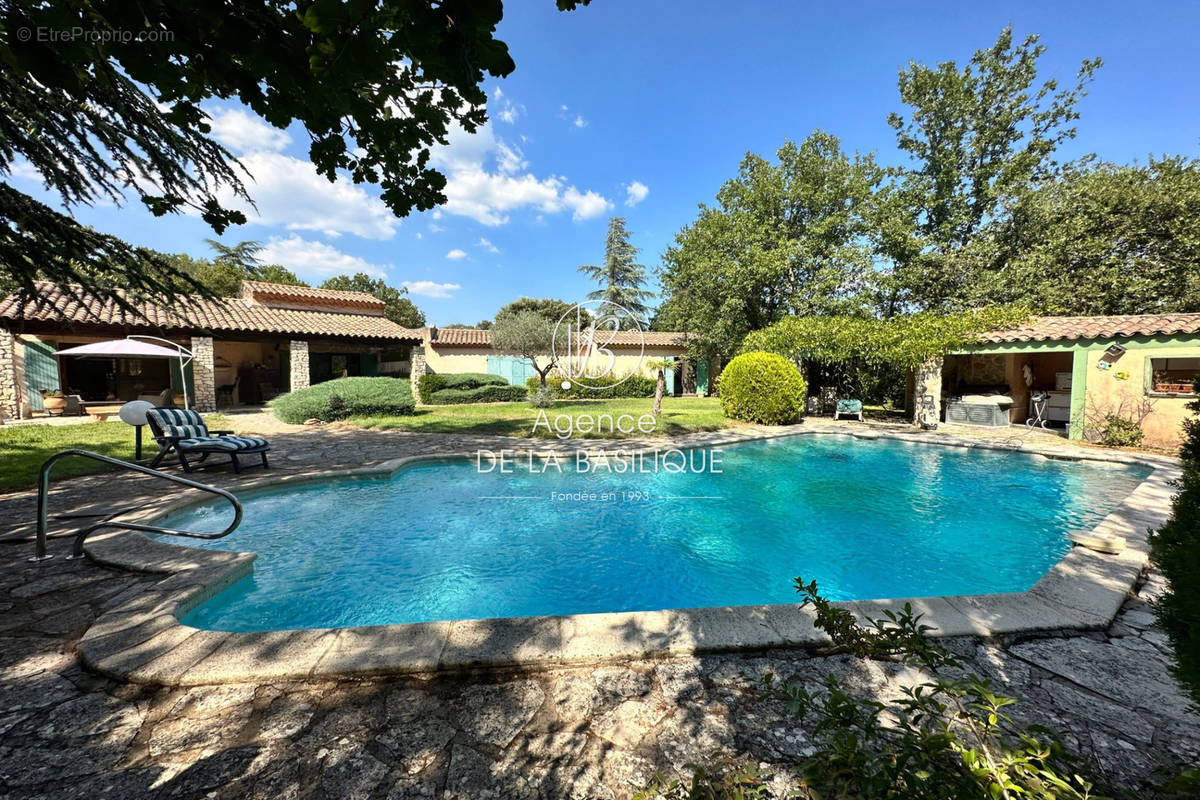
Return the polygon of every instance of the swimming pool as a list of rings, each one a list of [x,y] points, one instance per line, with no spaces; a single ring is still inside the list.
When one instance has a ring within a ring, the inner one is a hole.
[[[1093,527],[1151,472],[1146,467],[1052,460],[1032,455],[883,440],[863,441],[844,436],[807,436],[722,446],[719,472],[576,473],[570,461],[560,470],[528,471],[519,459],[513,473],[479,472],[474,461],[418,463],[386,476],[282,487],[244,496],[245,520],[233,535],[198,547],[258,552],[253,574],[201,604],[183,618],[184,624],[207,629],[240,632],[447,620],[796,602],[793,578],[816,579],[832,600],[1025,591],[1068,551],[1067,532]],[[231,513],[214,505],[190,507],[169,517],[170,525],[218,531]]]

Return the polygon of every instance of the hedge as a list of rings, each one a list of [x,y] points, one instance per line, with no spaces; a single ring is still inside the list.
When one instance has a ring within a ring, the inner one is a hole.
[[[468,389],[442,389],[431,394],[430,404],[441,405],[522,401],[527,399],[527,391],[524,387],[509,385],[506,381],[503,385],[491,384]]]
[[[445,389],[456,389],[460,390],[473,389],[490,385],[507,386],[509,382],[501,376],[483,373],[454,373],[441,374],[427,373],[418,379],[418,393],[423,403],[433,403],[432,396],[435,392]]]
[[[624,378],[618,376],[588,377],[589,385],[597,388],[582,388],[571,382],[565,390],[562,385],[564,378],[561,374],[551,373],[547,378],[547,386],[553,390],[555,398],[564,399],[608,399],[653,397],[655,392],[655,379],[639,375],[631,375]],[[536,377],[530,377],[525,384],[529,390],[536,391],[540,386],[540,380]]]
[[[279,396],[270,401],[270,405],[277,418],[286,423],[299,424],[313,418],[325,421],[332,421],[358,415],[408,415],[414,413],[415,407],[409,382],[385,377],[349,377],[324,382]]]
[[[1174,673],[1195,704],[1200,705],[1200,399],[1187,406],[1198,415],[1184,422],[1185,440],[1180,453],[1182,470],[1179,493],[1174,499],[1171,517],[1165,526],[1150,536],[1154,558],[1168,582],[1168,590],[1154,606],[1158,622],[1171,641],[1174,653]],[[1200,376],[1193,385],[1196,392],[1200,395]]]
[[[736,356],[723,370],[720,380],[720,397],[725,417],[770,425],[788,424],[797,420],[803,412],[806,389],[805,381],[794,364],[781,356],[765,352],[752,352]]]

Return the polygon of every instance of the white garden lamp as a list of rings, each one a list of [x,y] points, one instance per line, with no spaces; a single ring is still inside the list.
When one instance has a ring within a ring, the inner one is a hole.
[[[142,457],[142,429],[147,423],[147,412],[155,406],[151,402],[135,400],[124,404],[120,409],[118,415],[123,422],[135,427],[136,437],[135,460],[140,461]]]

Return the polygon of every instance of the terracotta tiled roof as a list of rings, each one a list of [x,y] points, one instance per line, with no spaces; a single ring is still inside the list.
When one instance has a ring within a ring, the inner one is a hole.
[[[345,313],[276,308],[250,304],[239,297],[213,301],[191,298],[191,304],[171,308],[144,302],[135,304],[145,319],[126,313],[113,301],[105,302],[79,290],[67,292],[49,283],[38,284],[41,303],[32,300],[22,303],[16,294],[0,300],[0,320],[101,325],[125,328],[194,329],[224,333],[242,332],[338,338],[360,338],[420,342],[422,331],[406,329],[377,314]]]
[[[681,332],[665,332],[651,331],[639,333],[635,331],[621,331],[616,333],[609,346],[620,348],[638,348],[643,341],[647,347],[664,346],[683,346],[687,335]],[[432,341],[435,346],[460,347],[464,346],[491,347],[491,334],[490,330],[472,329],[442,329],[438,328]]]
[[[383,301],[370,294],[356,291],[345,291],[244,280],[241,284],[240,294],[243,299],[261,302],[273,299],[283,299],[297,301],[314,301],[324,304],[344,305],[382,310],[386,305]]]
[[[989,332],[983,335],[983,341],[993,343],[1087,339],[1101,339],[1121,337],[1193,334],[1200,333],[1200,313],[1170,313],[1162,314],[1112,316],[1037,317],[1026,324],[1012,329]]]
[[[433,339],[434,344],[449,346],[490,346],[490,331],[479,329],[444,329],[438,328],[435,332]]]

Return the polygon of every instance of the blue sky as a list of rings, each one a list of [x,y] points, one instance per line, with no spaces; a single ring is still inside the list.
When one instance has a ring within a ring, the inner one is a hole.
[[[256,176],[251,191],[263,215],[222,238],[228,242],[254,238],[268,245],[267,255],[314,283],[339,272],[367,270],[405,286],[433,324],[474,323],[521,294],[578,300],[593,288],[575,267],[600,261],[607,219],[624,215],[647,267],[653,269],[674,235],[735,171],[746,150],[769,156],[787,139],[801,140],[817,127],[839,136],[846,150],[874,151],[882,163],[900,163],[886,114],[900,110],[895,75],[908,62],[963,61],[1010,23],[1018,36],[1038,32],[1049,49],[1042,61],[1044,76],[1071,81],[1082,58],[1100,56],[1106,61],[1080,108],[1079,137],[1063,149],[1067,158],[1092,152],[1115,162],[1144,161],[1149,154],[1200,155],[1200,83],[1197,79],[1194,32],[1200,28],[1200,3],[1059,3],[934,3],[667,2],[604,0],[569,13],[556,12],[552,0],[508,1],[498,35],[509,45],[518,69],[505,80],[487,82],[492,121],[482,133],[458,136],[436,157],[450,177],[450,201],[444,208],[395,220],[370,188],[343,181],[333,187],[306,167],[303,133],[274,131],[231,104],[211,104],[218,134]],[[136,204],[76,209],[76,218],[133,242],[164,251],[207,255],[210,230],[195,217],[154,218]],[[12,179],[17,186],[44,198],[34,178],[19,168]]]

